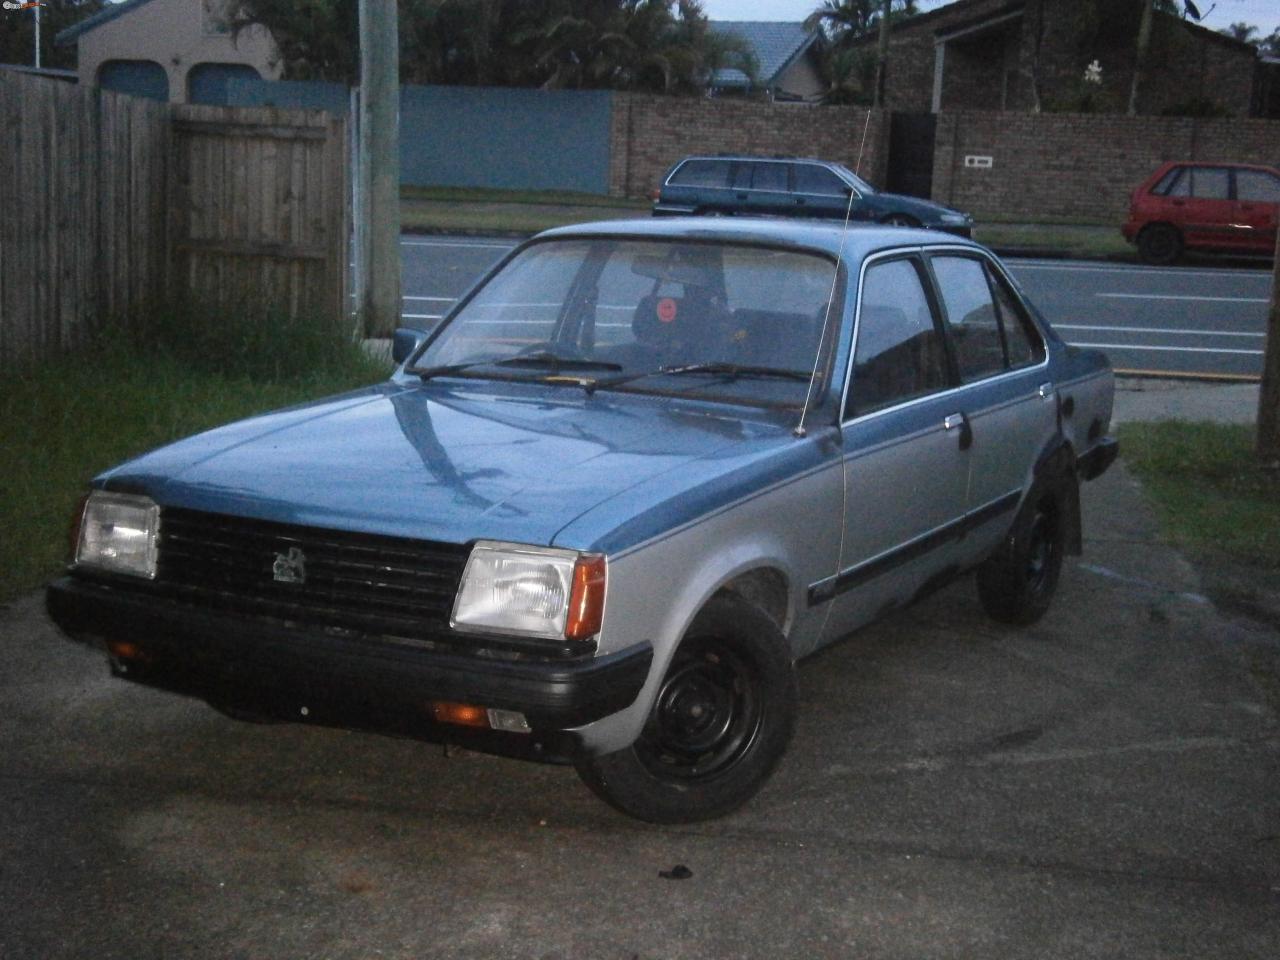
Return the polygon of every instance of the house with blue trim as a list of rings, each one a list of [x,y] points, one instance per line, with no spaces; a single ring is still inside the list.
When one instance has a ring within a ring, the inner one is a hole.
[[[225,18],[226,0],[129,0],[107,5],[97,13],[57,34],[55,44],[78,46],[78,82],[136,96],[177,103],[228,104],[228,84],[237,79],[279,79],[283,67],[279,52],[268,30],[255,26],[233,35]]]

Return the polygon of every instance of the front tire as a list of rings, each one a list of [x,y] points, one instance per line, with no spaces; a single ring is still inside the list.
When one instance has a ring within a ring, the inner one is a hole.
[[[1075,480],[1063,478],[1058,484],[1038,482],[1033,486],[1016,519],[1011,533],[999,550],[978,568],[977,584],[980,601],[988,615],[999,622],[1026,627],[1039,620],[1049,609],[1059,580],[1068,542],[1068,499],[1061,485]]]
[[[730,597],[716,597],[697,615],[673,656],[641,735],[629,748],[578,763],[578,772],[588,787],[613,807],[630,816],[653,823],[688,823],[721,817],[745,803],[763,786],[782,756],[793,732],[798,698],[795,673],[786,639],[765,613]]]

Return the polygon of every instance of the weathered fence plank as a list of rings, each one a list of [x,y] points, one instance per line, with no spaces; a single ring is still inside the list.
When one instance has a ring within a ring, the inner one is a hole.
[[[346,291],[346,222],[347,170],[344,120],[318,111],[285,111],[267,108],[221,108],[184,104],[173,108],[171,214],[173,276],[184,278],[185,292],[202,302],[232,308],[329,319],[343,316]]]

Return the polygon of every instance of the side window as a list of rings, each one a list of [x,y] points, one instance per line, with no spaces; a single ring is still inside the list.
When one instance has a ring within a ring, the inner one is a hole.
[[[753,171],[752,189],[758,190],[779,191],[784,192],[788,190],[788,169],[786,164],[778,163],[752,163]]]
[[[1229,200],[1229,171],[1224,168],[1199,167],[1193,169],[1193,196],[1198,199],[1217,200]]]
[[[1162,196],[1169,195],[1176,182],[1178,182],[1183,173],[1183,168],[1175,167],[1170,170],[1152,187],[1150,192],[1154,195]]]
[[[837,197],[847,196],[848,187],[838,176],[827,169],[815,164],[801,163],[794,166],[795,191],[799,193]]]
[[[1044,360],[1045,354],[1044,344],[1020,300],[1008,286],[1004,279],[995,273],[989,265],[986,269],[994,292],[1003,329],[1010,367],[1015,368],[1037,364]]]
[[[943,345],[923,283],[918,263],[910,258],[874,264],[865,273],[859,307],[853,372],[845,413],[846,417],[858,416],[947,387]]]
[[[1177,168],[1161,183],[1164,195],[1172,197],[1190,197],[1192,193],[1192,183],[1193,177],[1191,168]]]
[[[703,159],[687,161],[678,168],[669,181],[672,185],[689,186],[715,187],[724,188],[729,182],[730,161],[726,160]]]
[[[968,257],[940,256],[931,260],[947,319],[948,329],[955,351],[961,379],[966,383],[1002,372],[1006,369],[1005,351],[999,321],[982,261]]]
[[[1243,202],[1280,203],[1280,179],[1260,171],[1236,170],[1236,183],[1237,199]]]

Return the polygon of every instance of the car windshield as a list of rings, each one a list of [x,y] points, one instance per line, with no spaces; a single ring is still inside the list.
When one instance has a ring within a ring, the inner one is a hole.
[[[877,193],[877,189],[844,166],[840,164],[832,164],[833,168],[839,170],[843,176],[849,179],[862,195],[869,195]]]
[[[423,376],[457,376],[579,384],[590,389],[612,389],[678,394],[770,406],[800,406],[805,400],[833,287],[835,264],[822,255],[741,245],[669,240],[592,239],[543,240],[521,251],[452,316],[410,368]]]

